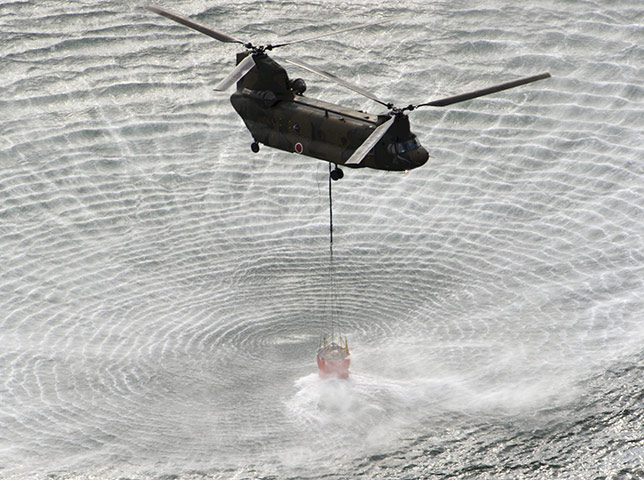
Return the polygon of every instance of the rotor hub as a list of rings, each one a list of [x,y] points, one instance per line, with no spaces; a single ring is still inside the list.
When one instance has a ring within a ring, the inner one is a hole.
[[[243,46],[248,50],[254,54],[262,54],[266,52],[264,51],[271,51],[274,47],[274,46],[270,44],[266,45],[254,45],[250,42],[243,44]]]
[[[395,106],[392,104],[388,104],[388,108],[390,109],[390,113],[391,115],[396,117],[400,117],[404,115],[406,111],[411,111],[417,108],[413,105],[409,105],[406,107],[399,107]]]

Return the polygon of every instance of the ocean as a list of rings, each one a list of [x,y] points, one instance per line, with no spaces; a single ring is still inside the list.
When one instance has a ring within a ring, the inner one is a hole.
[[[162,1],[158,4],[239,38],[261,44],[293,40],[394,16],[394,21],[273,51],[270,56],[308,84],[307,96],[375,113],[383,106],[282,61],[289,58],[315,65],[399,105],[418,104],[549,70],[552,78],[452,106],[409,112],[412,129],[431,156],[425,166],[405,173],[345,168],[345,178],[333,184],[334,262],[329,257],[328,163],[264,147],[256,154],[249,149],[252,138],[225,94],[212,89],[233,67],[240,45],[222,43],[147,11],[143,2],[63,0],[5,1],[0,4],[0,408],[0,478],[5,479],[467,479],[644,479],[644,4],[640,1],[549,0],[528,4],[497,0],[268,2]],[[314,354],[330,327],[348,338],[352,358],[350,380],[321,380]]]

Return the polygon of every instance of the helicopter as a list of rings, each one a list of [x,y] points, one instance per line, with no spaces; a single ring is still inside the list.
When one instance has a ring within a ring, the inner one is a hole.
[[[218,91],[226,91],[236,83],[236,89],[230,98],[233,107],[242,119],[253,138],[251,148],[254,153],[259,152],[261,144],[288,152],[292,152],[330,162],[330,179],[337,180],[345,176],[340,166],[352,168],[367,168],[392,171],[407,171],[424,165],[429,157],[427,150],[421,146],[417,136],[411,132],[408,112],[424,107],[443,107],[551,77],[548,71],[474,91],[423,103],[401,107],[380,98],[357,85],[298,60],[286,59],[288,63],[341,85],[382,105],[388,110],[384,113],[372,114],[304,96],[306,84],[302,78],[290,79],[285,69],[266,53],[275,49],[388,22],[396,18],[388,18],[310,37],[276,44],[255,45],[218,31],[179,14],[150,4],[146,9],[225,43],[241,44],[246,49],[236,55],[236,67],[213,88]]]

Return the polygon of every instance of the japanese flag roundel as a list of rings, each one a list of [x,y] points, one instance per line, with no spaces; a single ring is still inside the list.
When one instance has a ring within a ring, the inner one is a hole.
[[[303,145],[299,142],[295,144],[294,148],[296,153],[301,154],[303,151]]]

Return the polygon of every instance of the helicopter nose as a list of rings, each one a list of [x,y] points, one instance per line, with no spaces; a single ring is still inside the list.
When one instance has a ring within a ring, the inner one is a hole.
[[[413,169],[421,166],[425,164],[430,156],[427,151],[424,147],[420,146],[418,148],[408,152],[410,160],[413,165]]]

